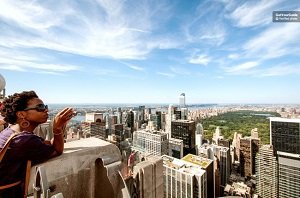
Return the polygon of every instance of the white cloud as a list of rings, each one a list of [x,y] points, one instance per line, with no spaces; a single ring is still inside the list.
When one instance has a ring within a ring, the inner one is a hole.
[[[181,75],[190,75],[190,72],[186,69],[182,67],[176,66],[170,66],[170,70],[176,74]]]
[[[130,6],[128,2],[122,1],[111,1],[103,0],[93,1],[80,5],[75,3],[62,1],[52,4],[42,1],[33,1],[29,3],[19,0],[14,1],[4,0],[0,2],[0,20],[5,21],[8,25],[7,33],[1,33],[0,38],[0,42],[2,46],[10,48],[22,47],[29,48],[41,48],[93,57],[109,57],[117,59],[142,59],[152,50],[160,47],[158,40],[152,40],[151,32],[159,27],[160,19],[154,17],[158,12],[162,18],[168,5],[158,1],[154,2],[150,4],[143,1],[136,3],[135,1],[135,6]],[[173,45],[164,45],[165,48]]]
[[[119,73],[115,70],[111,69],[100,68],[102,69],[98,69],[93,72],[97,75],[106,76],[111,76],[117,74],[115,73]]]
[[[63,76],[65,74],[63,73],[54,72],[48,71],[36,71],[36,73],[46,74],[59,76]]]
[[[300,66],[296,65],[291,65],[284,63],[275,65],[271,65],[267,63],[261,64],[263,63],[255,62],[248,62],[232,67],[223,67],[223,69],[226,74],[235,75],[240,75],[256,77],[267,77],[278,76],[295,75],[299,75],[300,73]],[[257,67],[261,65],[264,65],[264,67]]]
[[[223,44],[226,38],[227,34],[226,26],[224,22],[224,4],[214,0],[215,1],[199,1],[194,14],[192,11],[189,13],[192,17],[188,18],[185,22],[183,26],[183,30],[185,37],[188,42],[192,44],[196,43],[205,44],[216,46]]]
[[[253,74],[253,70],[252,69],[257,67],[259,64],[258,62],[250,61],[251,62],[246,62],[242,64],[236,66],[230,67],[224,67],[225,72],[231,74]]]
[[[224,79],[224,77],[222,76],[216,76],[217,79]]]
[[[128,66],[132,69],[139,71],[144,71],[144,68],[138,66],[132,65]]]
[[[224,4],[223,7],[224,5],[226,10],[231,10],[235,7],[238,2],[234,0],[215,0]]]
[[[237,59],[241,56],[240,55],[235,53],[233,54],[229,54],[228,57],[230,59]]]
[[[195,55],[190,58],[189,63],[195,64],[206,65],[211,61],[211,58],[208,56],[204,54],[199,54],[201,55]]]
[[[60,24],[63,18],[64,14],[68,12],[67,8],[60,12],[60,9],[56,9],[58,13],[53,12],[50,7],[46,7],[40,4],[37,4],[33,2],[29,3],[24,2],[20,1],[14,1],[4,0],[0,2],[0,18],[17,24],[23,28],[42,31],[46,29]],[[61,2],[57,4],[62,5]]]
[[[178,39],[178,35],[173,35],[167,34],[163,36],[165,37],[160,37],[152,38],[152,41],[148,43],[145,44],[147,44],[147,48],[152,49],[156,48],[161,49],[170,49],[181,48],[185,43],[185,41],[181,39]]]
[[[256,74],[261,77],[272,76],[279,76],[292,75],[296,75],[300,74],[300,66],[291,65],[277,65],[263,70],[259,70],[261,71]]]
[[[277,58],[289,54],[299,54],[300,48],[299,44],[300,40],[300,23],[287,23],[285,24],[275,24],[250,40],[243,46],[243,48],[248,56],[250,57],[264,59],[268,59]]]
[[[122,61],[117,61],[125,65],[134,70],[140,71],[144,71],[145,69],[142,67],[130,64]]]
[[[159,72],[156,73],[159,75],[165,76],[171,78],[175,77],[175,74],[171,73]]]
[[[25,70],[25,69],[19,66],[13,65],[1,65],[0,63],[0,68],[6,70],[17,71],[24,72]]]
[[[268,24],[272,22],[272,11],[274,11],[275,7],[283,1],[284,0],[261,0],[259,1],[248,1],[234,10],[231,14],[230,17],[231,18],[237,23],[236,25],[240,27],[250,27],[260,25],[264,25]]]
[[[225,28],[222,22],[212,22],[210,21],[206,23],[202,21],[200,17],[199,20],[189,24],[185,27],[185,34],[186,38],[189,43],[206,43],[212,45],[220,46],[225,40],[227,33]]]
[[[28,72],[32,72],[33,70],[37,70],[40,72],[47,72],[52,73],[50,72],[60,73],[79,70],[82,69],[78,66],[74,65],[63,64],[49,63],[46,62],[50,62],[46,59],[46,56],[40,56],[40,58],[38,53],[36,54],[32,57],[30,53],[21,52],[17,50],[13,50],[13,57],[10,57],[10,51],[3,48],[0,48],[1,49],[0,54],[0,68],[7,70],[19,71]]]

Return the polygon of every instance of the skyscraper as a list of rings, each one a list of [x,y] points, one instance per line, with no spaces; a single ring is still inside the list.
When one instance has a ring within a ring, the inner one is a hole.
[[[260,197],[267,198],[277,198],[278,196],[278,165],[276,157],[274,154],[274,150],[272,145],[263,145],[260,149],[259,153],[257,154],[256,161],[256,169],[257,183],[256,187],[257,193]]]
[[[180,94],[179,99],[179,104],[180,108],[185,108],[186,104],[185,97],[185,93],[181,93],[183,94]]]
[[[151,114],[150,117],[150,121],[152,121],[156,129],[156,130],[160,131],[158,130],[162,129],[161,116],[162,115],[160,111],[157,111],[156,114]]]
[[[253,176],[251,175],[254,174],[255,174],[255,157],[259,149],[259,146],[260,140],[255,138],[249,137],[245,137],[240,139],[240,159],[241,175],[247,177]]]
[[[274,118],[270,118],[270,134],[271,142],[276,152],[278,159],[278,194],[280,198],[299,198],[300,196],[300,142],[300,119]]]
[[[300,154],[300,119],[275,118],[271,118],[270,121],[270,128],[271,132],[270,136],[272,144],[277,152],[283,153]]]
[[[203,127],[201,123],[198,123],[196,126],[196,133],[195,131],[196,135],[195,133],[196,138],[196,142],[195,143],[197,148],[198,148],[202,145],[203,137]]]
[[[130,112],[127,112],[126,122],[125,120],[126,124],[126,126],[131,128],[132,132],[134,128],[134,115],[133,111],[128,111]]]
[[[145,121],[145,106],[139,106],[140,118],[140,119],[142,122],[143,124]]]
[[[216,156],[219,162],[219,167],[221,178],[221,184],[224,188],[225,187],[227,182],[228,182],[230,174],[231,160],[230,152],[229,148],[221,146],[210,144],[204,143],[200,148],[199,146],[198,155],[202,154],[206,155],[208,159],[214,160],[214,159]]]
[[[170,138],[171,136],[171,124],[172,120],[176,119],[174,117],[174,110],[175,108],[171,103],[168,108],[168,114],[166,116],[165,130],[169,135]]]
[[[173,120],[171,123],[171,138],[174,138],[183,140],[184,148],[183,147],[184,156],[190,153],[194,153],[195,155],[195,123],[194,121],[184,120]]]

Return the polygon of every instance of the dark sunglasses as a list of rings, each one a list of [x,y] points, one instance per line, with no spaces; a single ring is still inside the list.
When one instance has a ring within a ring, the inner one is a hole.
[[[48,111],[48,105],[40,104],[38,104],[34,107],[28,107],[24,109],[24,111],[31,110],[35,110],[39,112],[43,112],[47,109]]]

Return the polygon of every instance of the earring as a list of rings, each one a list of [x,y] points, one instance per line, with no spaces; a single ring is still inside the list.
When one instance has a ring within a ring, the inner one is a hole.
[[[23,128],[28,128],[30,126],[30,122],[26,120],[25,121],[24,117],[20,123],[20,126]]]

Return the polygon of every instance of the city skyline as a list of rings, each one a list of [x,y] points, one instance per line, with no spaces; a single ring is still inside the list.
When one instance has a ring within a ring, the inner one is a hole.
[[[281,0],[239,1],[230,0],[196,1],[165,0],[161,1],[111,1],[107,0],[92,1],[64,1],[52,3],[48,1],[33,1],[29,2],[4,0],[0,2],[0,73],[6,80],[6,95],[25,90],[35,90],[45,103],[150,103],[178,104],[180,93],[186,93],[186,104],[219,103],[217,104],[229,103],[300,104],[300,95],[297,90],[300,83],[300,22],[276,23],[272,22],[272,11],[300,11],[300,3],[296,0],[285,1]]]

